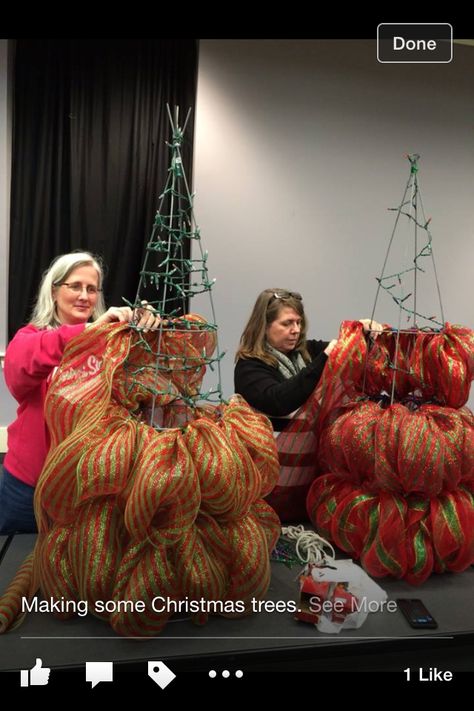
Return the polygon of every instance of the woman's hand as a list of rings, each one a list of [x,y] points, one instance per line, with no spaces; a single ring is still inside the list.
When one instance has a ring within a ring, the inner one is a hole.
[[[133,317],[133,312],[131,308],[127,306],[121,307],[111,307],[91,324],[89,325],[95,325],[103,323],[122,322],[122,323],[131,321]]]
[[[134,323],[138,330],[145,332],[157,330],[160,326],[161,319],[159,315],[147,301],[141,301],[142,306],[133,310],[129,306],[115,307],[111,307],[101,316],[90,325],[95,325],[103,323],[121,322],[122,323]]]
[[[381,333],[384,329],[383,325],[373,320],[366,318],[368,319],[360,319],[359,322],[363,325],[363,329],[365,333],[369,333],[371,335],[375,338]]]
[[[337,339],[334,339],[330,341],[324,352],[325,353],[329,356],[332,351],[338,342]]]
[[[138,329],[144,332],[153,331],[157,330],[160,326],[161,321],[161,317],[151,305],[149,305],[147,301],[143,300],[140,308],[136,308],[133,313],[133,321],[136,325]]]

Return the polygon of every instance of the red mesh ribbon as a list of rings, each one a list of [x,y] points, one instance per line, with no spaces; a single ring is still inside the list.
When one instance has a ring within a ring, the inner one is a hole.
[[[150,352],[142,338],[122,324],[90,327],[69,343],[47,396],[46,416],[53,443],[35,492],[35,509],[39,532],[33,558],[27,561],[0,602],[0,631],[4,631],[19,618],[20,594],[31,597],[39,585],[47,598],[88,601],[88,610],[109,622],[117,634],[143,636],[158,634],[174,611],[169,603],[189,599],[226,603],[224,614],[244,614],[249,611],[251,599],[264,597],[270,580],[269,554],[280,532],[279,518],[260,498],[272,489],[278,477],[278,458],[269,419],[254,412],[239,396],[226,405],[195,410],[194,419],[185,427],[158,432],[130,413],[151,400]],[[165,337],[167,373],[162,374],[179,393],[193,394],[202,375],[203,351],[211,353],[215,334],[192,328],[169,331]],[[194,353],[192,378],[185,383],[183,353]],[[195,623],[204,623],[209,612],[205,608],[192,614]],[[117,610],[96,608],[97,601],[115,602]],[[156,349],[158,334],[147,334],[148,346]],[[144,611],[133,610],[123,602],[144,604]],[[167,396],[175,391],[170,388],[161,404],[172,407]]]
[[[429,496],[438,495],[443,489],[455,490],[461,482],[474,481],[474,416],[467,408],[457,409],[426,404],[413,411],[398,403],[385,407],[370,401],[362,401],[347,405],[340,416],[322,432],[320,443],[320,463],[325,470],[344,474],[346,479],[357,484],[364,484],[371,491],[389,491],[401,493],[419,492]]]
[[[21,612],[23,598],[27,598],[33,595],[37,588],[37,584],[34,577],[33,564],[33,554],[31,553],[26,558],[17,572],[14,578],[5,591],[0,599],[0,634],[6,632],[9,628],[13,629],[19,625],[23,620],[26,613]]]
[[[200,385],[206,369],[206,363],[205,358],[209,358],[215,350],[216,344],[216,332],[202,327],[206,325],[205,320],[196,314],[188,314],[182,319],[176,319],[175,328],[163,331],[159,348],[162,355],[158,362],[161,366],[165,367],[174,386],[183,394],[192,397],[198,394]],[[178,328],[181,320],[183,325],[181,329]]]
[[[266,499],[270,506],[275,510],[282,521],[298,521],[303,520],[307,517],[305,503],[308,490],[318,471],[317,452],[316,420],[320,409],[317,395],[315,393],[294,416],[288,426],[276,436],[280,469],[278,482]]]
[[[284,431],[276,436],[280,466],[280,474],[277,485],[266,499],[283,521],[300,521],[307,518],[306,505],[306,497],[312,482],[319,472],[317,452],[318,448],[318,433],[326,417],[347,397],[346,390],[353,391],[353,379],[358,381],[362,378],[365,341],[362,334],[363,328],[361,322],[342,322],[338,346],[326,364],[321,382],[307,401],[295,414]],[[340,377],[343,372],[346,379]]]
[[[374,577],[393,576],[404,579],[413,584],[420,584],[433,572],[451,571],[460,572],[474,562],[474,512],[473,485],[459,487],[457,491],[426,499],[412,493],[404,497],[384,492],[372,493],[344,480],[341,475],[327,474],[315,480],[308,494],[307,504],[310,517],[319,532],[355,558],[360,558],[365,569]]]
[[[447,323],[441,332],[428,332],[416,330],[402,333],[387,331],[379,335],[369,350],[364,376],[365,380],[364,393],[376,397],[383,391],[390,395],[393,393],[396,400],[402,399],[415,390],[424,399],[433,399],[439,404],[456,408],[462,407],[467,401],[469,396],[470,384],[474,376],[474,331],[461,326]],[[364,380],[353,379],[354,384],[359,391],[363,390]]]
[[[327,363],[321,391],[331,396],[323,404],[318,422],[320,433],[319,461],[323,471],[331,472],[315,480],[308,494],[307,505],[310,518],[320,533],[357,558],[372,575],[402,577],[415,584],[422,582],[433,571],[461,571],[474,562],[474,509],[472,493],[474,486],[474,415],[462,406],[467,399],[473,374],[474,334],[468,329],[447,324],[442,333],[415,332],[401,335],[397,347],[394,333],[381,334],[370,349],[364,374],[357,358],[352,370],[344,367],[342,355],[362,334],[343,327],[338,344]],[[388,406],[382,392],[390,393],[393,385],[396,397],[407,397],[406,404],[398,403]],[[367,393],[377,397],[379,402],[361,398],[364,381]],[[435,399],[436,403],[420,402],[422,397]],[[360,341],[360,354],[365,353],[365,344]]]
[[[391,331],[387,331],[378,335],[376,340],[372,344],[368,353],[365,374],[365,393],[372,396],[377,396],[384,391],[390,395],[393,389],[395,398],[400,399],[406,396],[413,388],[409,373],[409,360],[414,342],[414,334],[404,333],[397,334]],[[361,390],[364,383],[359,381],[359,386]]]

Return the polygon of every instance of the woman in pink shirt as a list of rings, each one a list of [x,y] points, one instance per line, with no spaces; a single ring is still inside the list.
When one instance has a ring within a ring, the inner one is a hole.
[[[134,316],[132,309],[125,306],[105,309],[102,293],[103,272],[98,259],[86,252],[74,252],[57,257],[43,276],[30,323],[17,332],[7,348],[4,369],[6,384],[19,405],[16,420],[8,427],[8,449],[0,479],[0,535],[15,532],[33,532],[37,531],[33,507],[34,490],[51,443],[44,417],[44,403],[49,382],[62,357],[66,344],[83,330],[91,319],[94,323],[113,322],[130,322]],[[157,328],[160,320],[151,308],[138,309],[138,327],[148,330]]]

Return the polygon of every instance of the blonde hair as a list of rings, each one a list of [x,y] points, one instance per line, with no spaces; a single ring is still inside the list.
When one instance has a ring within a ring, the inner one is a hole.
[[[56,310],[56,305],[53,295],[53,288],[61,282],[65,281],[74,270],[83,266],[92,266],[98,273],[98,288],[102,289],[103,271],[100,259],[87,252],[72,252],[57,257],[43,274],[41,282],[38,290],[36,303],[33,310],[30,323],[38,328],[47,328],[51,329],[59,327],[61,323],[58,318]],[[102,292],[99,290],[96,303],[92,312],[92,320],[96,319],[106,311]]]
[[[306,345],[307,323],[301,295],[284,289],[270,288],[261,292],[256,301],[249,319],[242,334],[235,359],[257,358],[271,365],[277,365],[277,359],[266,350],[266,331],[269,325],[278,318],[282,308],[288,307],[297,312],[301,319],[301,330],[295,349],[299,351],[306,362],[311,360]]]

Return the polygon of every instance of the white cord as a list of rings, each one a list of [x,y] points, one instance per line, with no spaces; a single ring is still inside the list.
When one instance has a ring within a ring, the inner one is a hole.
[[[329,562],[334,562],[335,558],[335,553],[334,549],[330,543],[313,531],[305,530],[303,525],[282,527],[282,534],[289,539],[296,541],[296,553],[302,562],[307,563],[312,563],[319,565]]]

